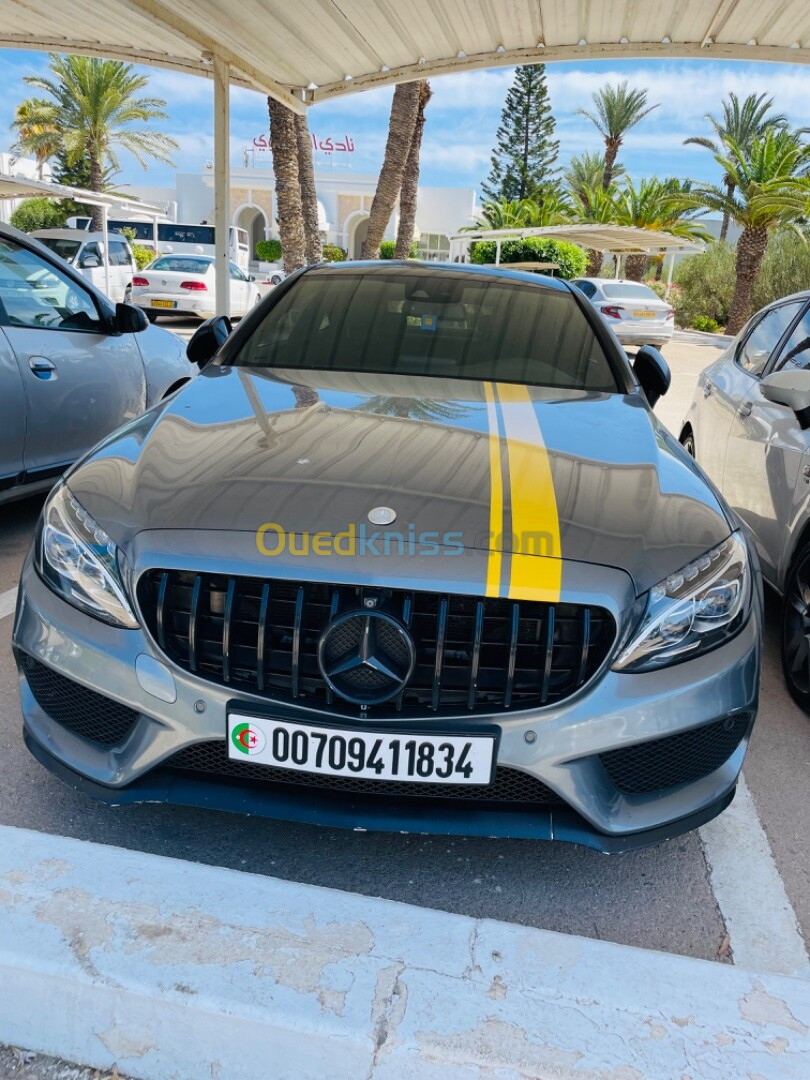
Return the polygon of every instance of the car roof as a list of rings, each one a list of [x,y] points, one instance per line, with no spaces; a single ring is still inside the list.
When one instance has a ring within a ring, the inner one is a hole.
[[[566,293],[571,293],[568,283],[562,280],[524,271],[508,270],[508,264],[495,267],[464,263],[448,263],[413,260],[403,260],[351,261],[339,263],[320,263],[307,269],[306,273],[361,272],[371,275],[377,273],[401,273],[403,277],[414,273],[426,271],[467,275],[473,278],[489,278],[515,280],[530,283],[538,287]]]
[[[40,229],[28,234],[36,238],[50,238],[84,240],[99,241],[104,239],[104,232],[91,232],[86,230],[67,228],[51,228],[49,229]],[[126,237],[116,231],[110,230],[108,234],[110,238],[126,241]]]
[[[643,285],[649,288],[648,282],[641,282],[630,279],[615,278],[583,277],[573,279],[576,281],[587,281],[596,284],[618,284]]]

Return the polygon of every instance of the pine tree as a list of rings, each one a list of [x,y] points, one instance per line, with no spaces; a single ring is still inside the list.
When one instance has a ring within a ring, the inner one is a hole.
[[[508,92],[496,136],[497,142],[492,154],[490,174],[482,187],[486,199],[498,202],[512,202],[528,198],[537,199],[544,189],[555,184],[556,165],[559,143],[554,137],[556,124],[549,99],[544,64],[517,67],[513,83]]]

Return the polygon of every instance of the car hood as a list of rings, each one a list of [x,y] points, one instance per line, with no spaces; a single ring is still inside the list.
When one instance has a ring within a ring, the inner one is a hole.
[[[270,548],[282,534],[371,537],[376,551],[387,542],[420,552],[425,544],[492,552],[488,573],[494,594],[517,595],[508,585],[520,565],[553,569],[569,561],[619,568],[631,576],[638,594],[723,540],[731,528],[712,488],[638,395],[602,394],[407,376],[210,367],[174,397],[112,435],[69,475],[68,485],[87,510],[123,548],[143,530],[224,531],[253,534]],[[372,525],[368,514],[380,506],[396,512],[394,524]]]

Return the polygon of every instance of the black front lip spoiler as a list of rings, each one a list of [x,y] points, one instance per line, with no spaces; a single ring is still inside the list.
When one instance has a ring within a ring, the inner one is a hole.
[[[158,767],[119,790],[90,780],[60,762],[24,728],[23,738],[32,755],[55,776],[82,794],[112,806],[154,802],[239,813],[307,824],[366,831],[564,841],[578,844],[610,855],[653,846],[700,827],[726,809],[735,796],[736,785],[715,802],[690,815],[652,829],[616,836],[599,832],[567,806],[531,808],[505,807],[494,810],[470,805],[456,806],[413,798],[394,800],[284,785],[236,782],[221,778],[207,778]]]

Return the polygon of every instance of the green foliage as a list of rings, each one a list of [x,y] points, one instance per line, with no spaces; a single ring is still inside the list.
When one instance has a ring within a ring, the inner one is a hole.
[[[152,249],[144,245],[137,243],[136,233],[133,228],[124,228],[120,231],[128,240],[132,249],[136,264],[137,269],[143,269],[155,258],[155,254]]]
[[[487,200],[511,202],[528,198],[536,199],[547,186],[553,187],[559,143],[554,137],[556,126],[549,99],[544,64],[517,67],[513,83],[508,92],[496,136],[496,145],[492,152],[490,173],[482,188]]]
[[[30,198],[22,201],[11,216],[10,221],[13,226],[24,232],[31,232],[38,229],[63,227],[69,214],[59,201],[46,198]]]
[[[382,241],[380,245],[380,259],[395,259],[396,241]],[[418,244],[412,243],[410,251],[409,258],[417,258]]]
[[[323,259],[328,262],[342,262],[346,260],[347,256],[347,251],[337,245],[331,244],[324,244],[322,249]]]
[[[500,261],[504,264],[519,262],[555,262],[559,268],[554,274],[565,279],[571,279],[583,275],[587,264],[587,255],[583,249],[571,243],[544,237],[530,237],[523,239],[506,241],[502,244]],[[496,241],[478,241],[471,246],[471,262],[479,264],[494,264],[496,256]]]
[[[774,235],[770,240],[754,286],[754,310],[758,309],[781,297],[810,288],[810,245],[806,240],[792,232],[781,232]]]
[[[714,319],[709,316],[701,315],[693,319],[692,324],[692,329],[699,331],[711,333],[718,333],[721,329],[720,324]]]
[[[699,316],[708,316],[721,325],[725,324],[729,316],[736,278],[734,249],[727,244],[716,243],[708,247],[705,253],[687,258],[675,266],[674,278],[681,290],[680,304],[673,304],[680,325],[691,326]]]
[[[277,239],[259,241],[256,246],[256,253],[258,260],[266,262],[277,262],[281,260],[282,256],[282,249],[280,241]]]

